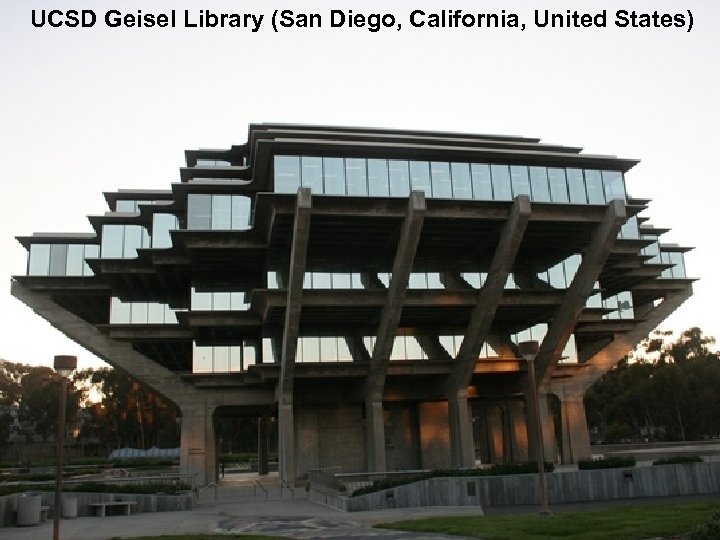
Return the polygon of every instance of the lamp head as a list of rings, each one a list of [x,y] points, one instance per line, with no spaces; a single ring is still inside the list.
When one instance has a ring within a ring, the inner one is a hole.
[[[63,377],[67,377],[76,369],[77,365],[77,357],[70,355],[56,355],[54,358],[54,368],[58,374],[59,374]]]
[[[518,343],[518,348],[520,356],[527,361],[534,360],[539,350],[539,342],[535,340],[530,340]]]

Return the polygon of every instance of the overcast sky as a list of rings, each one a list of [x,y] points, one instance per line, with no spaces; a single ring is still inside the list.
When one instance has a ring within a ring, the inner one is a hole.
[[[86,216],[106,211],[102,192],[126,188],[166,188],[178,179],[185,148],[222,147],[244,143],[249,122],[296,122],[538,136],[545,142],[584,147],[586,151],[643,160],[625,176],[630,195],[653,199],[647,214],[656,226],[673,228],[660,240],[695,247],[685,258],[689,276],[698,277],[694,296],[661,327],[680,331],[694,325],[720,338],[717,224],[719,190],[717,181],[720,6],[714,1],[555,2],[550,0],[489,2],[376,2],[132,1],[64,2],[5,0],[0,5],[0,182],[0,273],[4,278],[0,293],[0,358],[34,364],[51,364],[54,354],[77,354],[83,367],[95,363],[92,355],[60,334],[9,294],[10,276],[25,273],[26,253],[13,236],[45,231],[90,232]],[[106,28],[102,17],[107,10],[159,13],[177,9],[179,24],[185,8],[196,23],[201,11],[265,14],[260,30],[224,28]],[[527,28],[416,29],[409,25],[408,14],[415,9],[434,13],[448,7],[471,13],[517,13]],[[533,10],[564,11],[579,6],[594,14],[607,9],[607,29],[535,28]],[[693,28],[615,28],[613,23],[617,9],[693,15]],[[403,28],[373,32],[357,28],[329,28],[329,9],[393,13]],[[31,23],[31,9],[94,9],[99,19],[93,28],[35,28]],[[274,9],[323,14],[323,28],[273,31],[269,20]]]

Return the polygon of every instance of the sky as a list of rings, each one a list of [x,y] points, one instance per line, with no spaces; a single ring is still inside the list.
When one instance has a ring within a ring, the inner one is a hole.
[[[720,337],[720,320],[715,313],[720,291],[716,234],[718,189],[717,174],[719,107],[720,4],[711,0],[606,2],[545,0],[376,2],[372,1],[171,1],[98,0],[82,2],[4,0],[0,5],[0,256],[0,359],[49,366],[55,354],[77,354],[80,367],[101,365],[94,356],[66,338],[10,294],[10,277],[26,272],[26,251],[13,237],[38,232],[91,232],[87,217],[107,210],[102,193],[123,188],[167,188],[178,180],[186,148],[222,148],[244,143],[250,122],[282,122],[385,127],[541,137],[544,142],[584,147],[585,151],[642,160],[625,178],[631,196],[653,199],[647,214],[655,226],[672,228],[660,241],[695,247],[685,258],[689,276],[698,278],[694,296],[660,327],[679,331],[698,325],[708,334]],[[526,28],[413,28],[408,17],[414,9],[433,14],[450,8],[469,13],[516,13]],[[606,28],[539,28],[534,25],[534,10],[564,13],[579,6],[593,16],[606,9]],[[33,27],[31,10],[92,9],[97,15],[96,25],[86,28]],[[616,10],[692,16],[693,28],[617,28]],[[264,14],[260,28],[183,28],[184,9],[196,24],[201,12]],[[103,14],[112,9],[127,14],[169,13],[176,9],[177,28],[106,27]],[[330,27],[330,9],[356,14],[391,13],[401,26],[372,32],[360,27]],[[322,28],[271,28],[273,10],[321,14]]]

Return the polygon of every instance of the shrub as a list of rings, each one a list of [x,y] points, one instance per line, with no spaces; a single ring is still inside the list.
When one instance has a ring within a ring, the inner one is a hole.
[[[386,478],[374,481],[372,485],[355,490],[352,494],[353,497],[369,493],[371,493],[427,479],[441,477],[463,477],[496,476],[519,474],[537,473],[537,462],[526,462],[515,464],[504,464],[494,465],[488,468],[482,469],[458,469],[436,470],[410,477],[399,479]],[[545,472],[553,472],[554,468],[554,464],[550,463],[545,463]]]
[[[720,536],[720,511],[717,511],[706,521],[695,528],[686,536],[686,540],[717,540]]]
[[[660,465],[679,464],[694,463],[703,462],[703,458],[699,456],[694,455],[692,456],[677,456],[666,458],[660,459],[653,461],[653,465]]]
[[[578,461],[578,469],[585,470],[615,468],[634,467],[636,463],[635,457],[612,457],[596,460],[588,459]]]

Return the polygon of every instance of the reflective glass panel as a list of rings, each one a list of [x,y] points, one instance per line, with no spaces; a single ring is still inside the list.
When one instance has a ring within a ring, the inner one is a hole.
[[[304,363],[313,362],[320,362],[319,347],[319,338],[315,336],[303,336],[301,339],[302,343],[303,361]]]
[[[434,197],[443,198],[449,198],[453,197],[450,173],[450,164],[447,162],[431,162],[431,172],[432,192]]]
[[[309,187],[313,193],[318,194],[323,193],[322,173],[322,158],[315,157],[301,156],[301,181],[303,187]]]
[[[323,158],[324,186],[324,194],[344,195],[346,191],[345,186],[345,170],[343,160],[342,158]]]
[[[422,360],[426,358],[423,351],[418,340],[415,336],[405,336],[406,355],[406,359],[411,360]]]
[[[84,245],[80,244],[71,244],[67,246],[67,257],[65,275],[72,276],[79,276],[83,275],[84,259]]]
[[[493,164],[491,167],[491,173],[493,189],[493,196],[494,200],[512,200],[512,194],[509,169],[508,165],[497,165]]]
[[[328,337],[324,336],[320,338],[320,362],[337,362],[337,339],[333,336]]]
[[[111,258],[123,258],[123,247],[124,225],[103,225],[102,232],[102,248],[101,246],[102,257]]]
[[[369,194],[372,196],[389,196],[388,164],[387,160],[381,159],[367,159]]]
[[[532,201],[543,202],[550,202],[550,196],[547,175],[547,169],[544,167],[539,167],[531,166],[529,168],[532,196]]]
[[[350,195],[366,196],[368,193],[367,183],[366,160],[353,158],[347,158],[345,161],[346,181],[347,187],[347,194]]]
[[[251,201],[249,197],[235,195],[237,196],[232,196],[231,227],[234,230],[246,230],[250,228]]]
[[[672,269],[672,274],[674,278],[686,278],[686,272],[683,253],[679,252],[669,252],[670,262],[674,265]]]
[[[157,213],[153,215],[153,223],[152,248],[168,248],[172,247],[170,231],[178,228],[178,222],[176,216],[169,214],[161,214]]]
[[[589,204],[601,204],[605,203],[605,199],[603,191],[601,172],[598,170],[584,170],[585,178],[586,190]]]
[[[582,170],[573,168],[567,168],[566,171],[570,200],[571,203],[580,204],[587,204],[587,200],[585,187]]]
[[[490,171],[490,166],[486,164],[470,164],[471,173],[473,196],[474,199],[483,200],[493,200],[493,195]]]
[[[424,161],[409,161],[411,191],[417,190],[425,192],[428,197],[432,196],[432,191],[430,177],[429,163]]]
[[[568,202],[568,193],[567,184],[565,176],[565,169],[559,168],[549,168],[547,169],[551,198],[553,202],[562,203]]]
[[[468,199],[472,199],[472,191],[470,173],[470,166],[466,163],[450,163],[452,180],[453,197],[457,198]]]
[[[100,246],[93,244],[85,245],[84,259],[93,258],[98,258],[100,251]],[[95,275],[89,265],[85,261],[83,269],[84,275]]]
[[[626,200],[625,188],[622,173],[619,171],[602,171],[602,176],[606,199],[608,202],[615,199],[620,199],[624,201]]]
[[[30,248],[28,271],[28,275],[48,275],[50,262],[50,244],[32,244]]]
[[[211,229],[216,230],[230,230],[232,227],[232,209],[231,196],[227,195],[212,195]]]
[[[115,206],[116,212],[124,212],[133,213],[137,212],[137,205],[136,201],[132,200],[117,200]]]
[[[274,186],[275,192],[282,193],[296,193],[300,185],[300,158],[297,156],[275,156],[274,161]]]
[[[528,174],[528,168],[525,166],[516,166],[514,165],[510,167],[511,178],[513,197],[520,195],[524,195],[531,196],[530,184]]]
[[[389,176],[390,196],[408,197],[410,191],[409,186],[409,166],[407,161],[401,160],[389,160],[388,163]]]
[[[347,340],[343,337],[338,337],[337,340],[338,356],[337,358],[339,362],[352,362],[353,360],[352,354],[349,346],[348,345]]]
[[[116,297],[112,297],[110,305],[110,323],[115,324],[128,324],[130,321],[130,304],[122,302]]]
[[[213,348],[209,346],[197,346],[193,341],[193,373],[205,373],[212,372],[213,368]]]
[[[148,322],[148,302],[131,302],[131,313],[130,324],[144,324]]]
[[[191,230],[209,230],[211,227],[211,218],[212,196],[201,194],[189,194],[187,205],[187,228]]]

